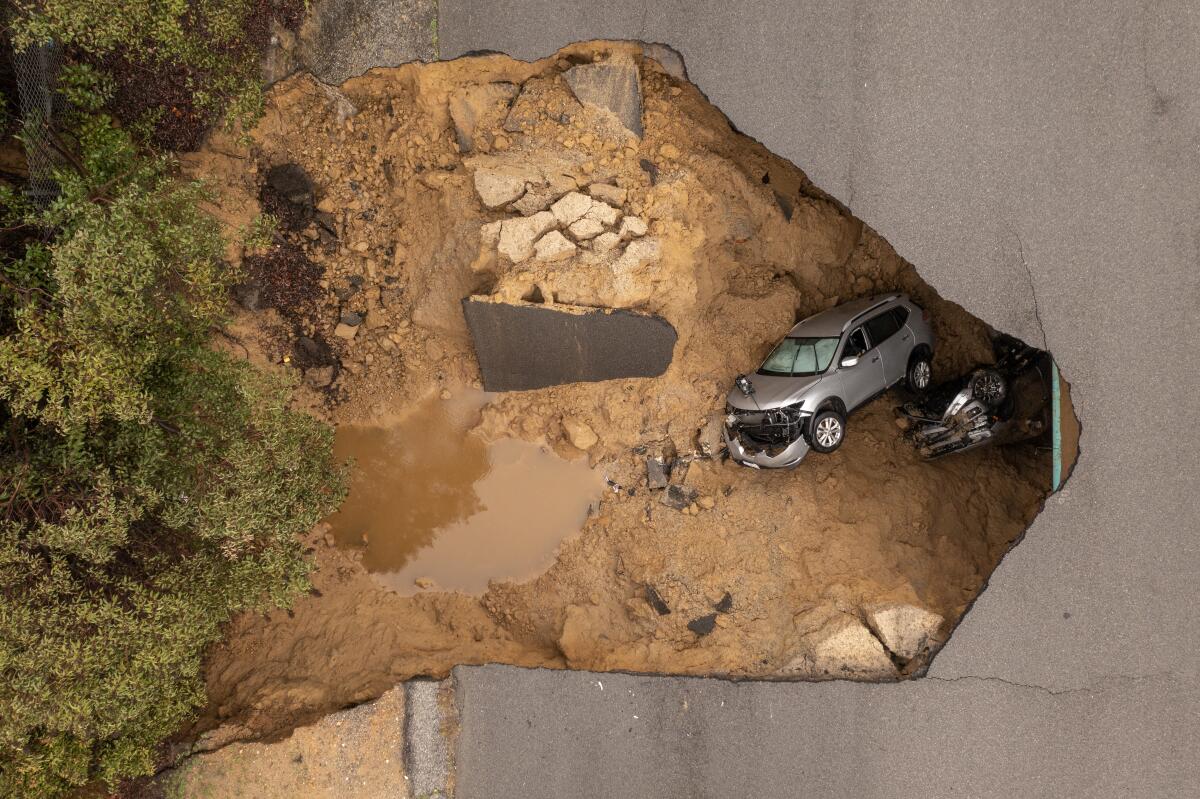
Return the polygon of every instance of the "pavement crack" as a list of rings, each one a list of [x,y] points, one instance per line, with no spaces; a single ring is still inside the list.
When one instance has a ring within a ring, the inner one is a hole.
[[[1035,321],[1041,336],[1043,350],[1048,350],[1048,340],[1041,316],[1036,287],[1031,269],[1025,256],[1023,242],[1018,230],[1010,224],[1014,236],[1018,245],[1018,257],[1026,275],[1032,299]]]
[[[1174,676],[1173,672],[1166,671],[1142,675],[1116,675],[1104,678],[1099,684],[1074,688],[1054,689],[1039,685],[1023,683],[994,676],[963,675],[956,677],[938,677],[926,675],[923,680],[945,683],[971,682],[994,683],[1014,688],[1033,691],[1056,697],[1075,694],[1100,694],[1121,686],[1141,683]]]

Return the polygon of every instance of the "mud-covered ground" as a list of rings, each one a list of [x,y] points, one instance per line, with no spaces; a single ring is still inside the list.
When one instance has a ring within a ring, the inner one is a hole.
[[[615,485],[547,572],[527,582],[494,582],[482,597],[429,590],[407,597],[387,590],[360,565],[361,553],[329,546],[326,528],[311,531],[315,590],[288,612],[241,616],[208,660],[207,744],[268,734],[377,695],[414,673],[444,675],[453,664],[481,662],[777,679],[891,679],[920,673],[1038,510],[1049,482],[1049,460],[1029,447],[982,449],[932,463],[920,462],[893,421],[894,391],[851,416],[845,445],[831,455],[812,454],[794,471],[756,472],[703,456],[734,374],[752,369],[797,319],[856,296],[903,289],[930,311],[939,342],[934,373],[945,378],[991,358],[988,329],[962,309],[939,298],[880,237],[813,186],[797,168],[736,132],[694,86],[668,74],[635,45],[593,42],[529,64],[498,55],[374,71],[334,89],[301,75],[275,86],[249,146],[218,136],[185,164],[220,193],[215,212],[231,226],[247,224],[264,205],[284,223],[276,245],[266,253],[229,252],[251,275],[228,346],[253,359],[298,372],[297,405],[338,424],[372,422],[427,398],[479,386],[480,376],[459,302],[471,294],[585,306],[626,307],[660,315],[679,333],[672,363],[662,377],[575,384],[493,397],[473,435],[544,442],[565,458],[586,458]],[[554,222],[574,251],[529,255],[493,223],[533,215],[572,190],[604,200],[600,235]],[[643,134],[637,137],[611,114],[577,101],[562,75],[574,65],[610,60],[639,67]],[[646,487],[645,457],[666,452],[686,461],[673,478],[696,492],[695,503],[676,511]],[[298,164],[313,184],[310,198],[277,169]],[[513,204],[501,201],[515,174],[524,187]]]

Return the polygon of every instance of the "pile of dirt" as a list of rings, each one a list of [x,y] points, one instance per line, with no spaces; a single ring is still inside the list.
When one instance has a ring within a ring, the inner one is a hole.
[[[216,136],[186,166],[221,193],[218,215],[233,227],[251,221],[270,171],[291,164],[313,182],[313,217],[280,234],[322,270],[315,307],[293,323],[277,310],[241,311],[232,331],[249,357],[285,369],[305,369],[295,401],[334,423],[372,423],[428,397],[479,384],[479,373],[460,303],[473,294],[504,301],[630,308],[659,315],[678,332],[673,361],[661,377],[565,385],[493,396],[474,435],[544,442],[565,458],[586,458],[607,477],[611,490],[547,572],[528,582],[494,582],[482,597],[430,590],[406,597],[385,589],[362,568],[360,552],[336,548],[324,527],[311,532],[315,590],[288,612],[241,616],[208,660],[209,707],[201,723],[209,743],[270,733],[376,695],[412,674],[444,675],[454,663],[489,663],[779,679],[895,679],[920,673],[1037,513],[1049,483],[1049,461],[1030,447],[983,449],[935,463],[920,462],[895,425],[889,395],[852,416],[845,444],[831,456],[813,454],[794,472],[753,472],[720,460],[713,437],[733,375],[752,369],[795,320],[859,295],[902,289],[928,309],[939,341],[934,370],[944,378],[991,359],[990,332],[982,322],[940,297],[877,234],[809,183],[798,168],[737,132],[695,87],[627,44],[590,42],[531,64],[496,55],[373,71],[336,89],[299,75],[274,87],[249,147]],[[637,91],[641,131],[632,129],[628,101],[612,114],[596,96],[606,91]],[[324,361],[294,359],[302,340],[328,347]],[[647,460],[675,467],[648,483]],[[581,79],[570,70],[593,65],[609,70]]]

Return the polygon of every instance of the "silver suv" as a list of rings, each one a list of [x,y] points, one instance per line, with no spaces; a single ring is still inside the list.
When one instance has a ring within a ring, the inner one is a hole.
[[[902,381],[914,392],[923,392],[930,386],[934,339],[926,311],[903,294],[893,293],[848,302],[807,318],[794,326],[752,376],[739,375],[727,399],[724,439],[733,461],[754,468],[786,468],[798,465],[810,448],[823,453],[833,452],[843,441],[847,414]]]

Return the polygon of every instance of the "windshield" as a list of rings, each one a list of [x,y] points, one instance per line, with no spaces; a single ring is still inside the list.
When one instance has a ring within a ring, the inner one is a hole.
[[[806,376],[824,372],[831,363],[839,338],[785,338],[768,357],[759,369],[758,374],[785,376]]]

